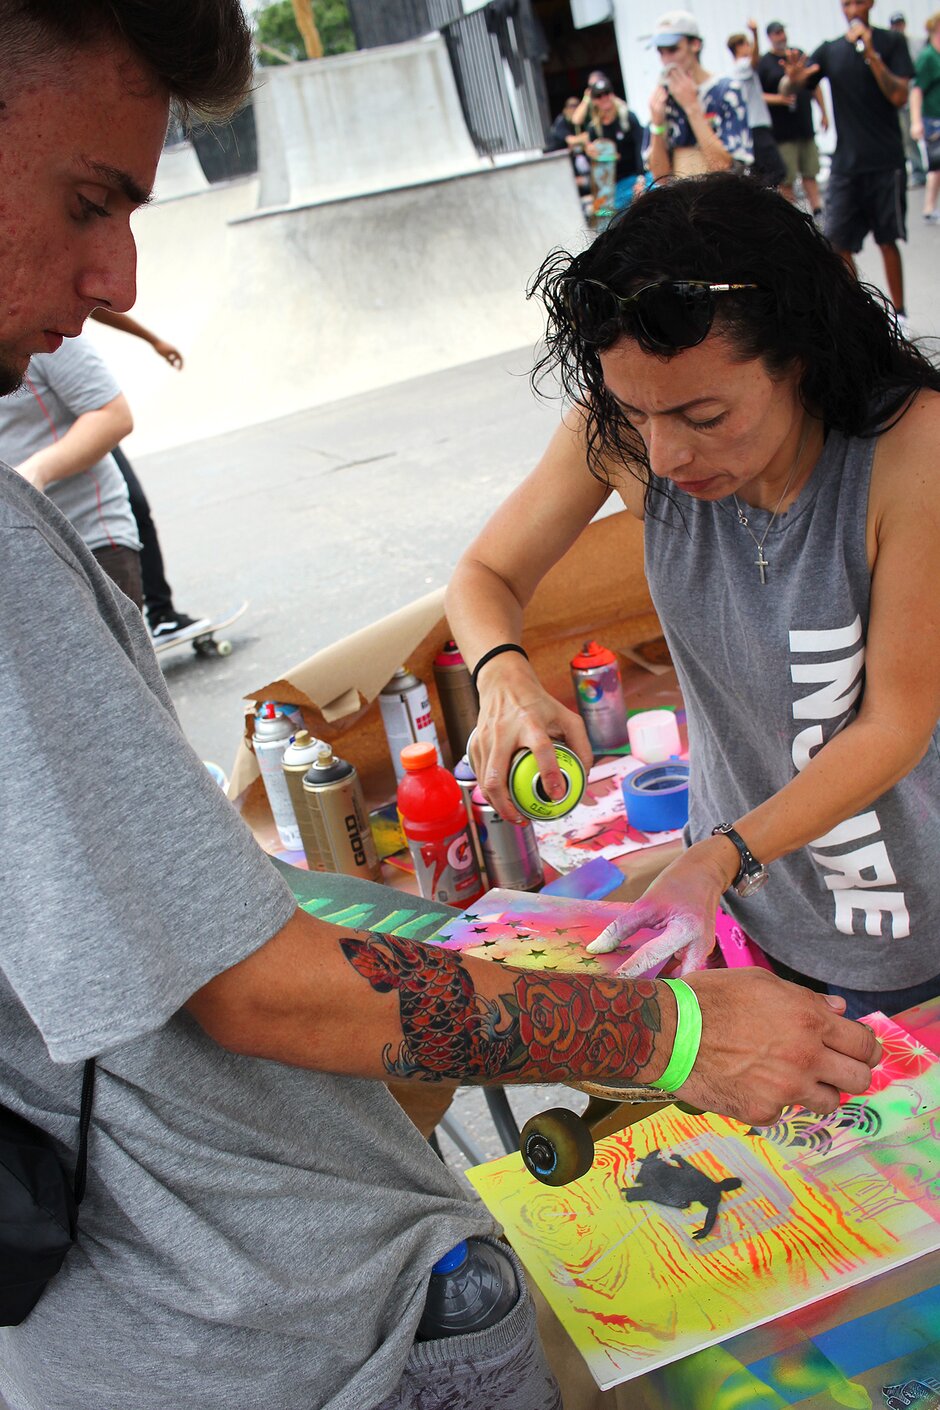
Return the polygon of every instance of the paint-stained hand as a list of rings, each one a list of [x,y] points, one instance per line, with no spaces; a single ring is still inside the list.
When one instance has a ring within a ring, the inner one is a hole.
[[[872,1069],[881,1058],[881,1045],[867,1026],[841,1018],[845,1000],[807,990],[761,969],[707,970],[686,979],[699,999],[703,1020],[701,1047],[690,1078],[679,1091],[682,1099],[704,1110],[717,1111],[756,1126],[775,1123],[783,1109],[794,1104],[819,1114],[829,1114],[840,1104],[840,1093],[862,1094],[870,1087]]]
[[[552,741],[565,743],[578,755],[587,772],[594,760],[581,717],[564,707],[544,690],[525,658],[508,652],[488,663],[479,676],[480,712],[470,749],[471,761],[481,788],[491,805],[508,821],[518,824],[526,822],[510,798],[507,785],[511,759],[519,749],[528,748],[535,754],[542,782],[548,795],[555,800],[564,797],[566,784],[557,764]]]
[[[684,975],[702,968],[716,941],[714,918],[721,895],[733,879],[734,862],[726,845],[709,839],[688,849],[658,876],[628,913],[618,918],[587,947],[590,953],[611,952],[641,928],[660,932],[640,947],[617,973],[628,979],[646,973],[653,965],[674,957],[680,958],[680,973]]]

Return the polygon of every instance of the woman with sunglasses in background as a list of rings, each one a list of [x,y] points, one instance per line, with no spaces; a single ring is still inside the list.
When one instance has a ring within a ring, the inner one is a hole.
[[[940,990],[940,764],[937,723],[940,706],[940,372],[899,332],[895,316],[881,296],[859,284],[807,217],[779,196],[738,175],[714,174],[654,189],[577,257],[555,252],[533,284],[549,315],[545,348],[534,375],[557,374],[570,406],[540,462],[463,555],[448,592],[447,615],[469,663],[491,654],[478,675],[481,709],[472,753],[482,787],[502,815],[519,820],[505,788],[510,757],[522,745],[534,749],[549,793],[564,791],[548,739],[564,739],[589,764],[590,750],[581,719],[546,694],[519,649],[523,611],[536,586],[615,490],[644,525],[646,574],[688,708],[690,754],[690,847],[652,883],[631,914],[632,928],[651,927],[693,968],[712,947],[718,898],[786,975],[847,996],[849,1017],[878,1008],[894,1013]]]

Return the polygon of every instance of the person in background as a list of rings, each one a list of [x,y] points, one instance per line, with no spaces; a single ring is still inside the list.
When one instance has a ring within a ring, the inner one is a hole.
[[[613,85],[607,74],[602,70],[596,69],[589,74],[584,92],[572,116],[572,120],[578,128],[584,128],[596,115],[592,90],[594,84],[606,84],[613,93]],[[621,123],[626,125],[629,110],[626,98],[615,95],[615,102]]]
[[[928,167],[923,213],[924,219],[931,224],[940,222],[937,202],[940,191],[940,12],[935,12],[925,21],[928,41],[918,55],[915,68],[915,79],[910,98],[911,118],[911,135],[915,142],[924,141],[927,153]]]
[[[636,115],[628,111],[624,117],[622,104],[617,100],[609,83],[605,80],[600,80],[591,87],[593,114],[587,128],[588,142],[586,153],[592,161],[598,154],[598,143],[603,140],[613,143],[616,148],[616,164],[614,206],[616,212],[625,208],[637,193],[645,189],[646,177],[642,154],[643,132]]]
[[[910,185],[915,188],[923,187],[926,183],[926,172],[924,168],[919,142],[913,138],[911,129],[912,119],[912,110],[910,102],[898,111],[906,157],[910,166]],[[890,30],[904,38],[912,61],[914,64],[923,45],[913,46],[907,36],[906,29],[906,18],[903,12],[894,12],[889,19]]]
[[[139,610],[143,607],[139,539],[127,487],[111,451],[134,428],[130,408],[111,372],[86,337],[67,338],[56,352],[35,354],[30,360],[21,388],[0,400],[0,455],[37,489],[43,492],[72,523],[100,565]]]
[[[644,572],[678,677],[689,725],[689,845],[631,908],[625,935],[644,926],[659,932],[657,958],[679,953],[694,965],[714,947],[718,900],[782,971],[842,995],[851,1014],[895,1013],[940,993],[940,896],[934,876],[940,837],[940,478],[934,473],[940,428],[940,369],[901,334],[893,308],[859,281],[806,214],[756,182],[715,173],[655,187],[579,254],[551,253],[532,286],[548,313],[544,352],[535,372],[560,387],[566,410],[541,460],[465,551],[447,588],[446,615],[466,660],[487,662],[478,675],[480,713],[470,752],[482,790],[504,818],[520,821],[506,786],[509,761],[521,746],[532,750],[549,796],[564,792],[550,740],[566,741],[590,766],[584,723],[545,691],[527,660],[510,650],[488,657],[495,644],[519,642],[525,606],[539,582],[613,494],[644,524]]]
[[[874,0],[840,0],[847,27],[844,35],[819,45],[810,58],[794,52],[787,56],[778,92],[786,96],[802,86],[813,89],[824,76],[830,82],[837,136],[827,191],[825,230],[829,240],[853,270],[867,233],[873,234],[882,255],[888,291],[899,317],[906,323],[903,270],[898,241],[906,238],[906,166],[898,112],[908,102],[908,86],[914,72],[904,36],[868,25]]]
[[[804,194],[815,218],[822,216],[822,204],[818,182],[820,159],[815,137],[812,109],[814,101],[819,106],[822,131],[828,130],[829,118],[821,88],[817,87],[811,93],[803,89],[784,97],[779,91],[788,52],[788,40],[785,27],[778,21],[771,21],[765,28],[771,49],[759,59],[758,72],[770,113],[772,129],[785,170],[785,177],[778,189],[788,200],[795,201],[795,185],[797,178],[801,180]]]
[[[753,149],[752,173],[765,185],[775,189],[785,181],[786,173],[772,130],[771,117],[758,72],[760,56],[756,21],[750,19],[747,23],[750,37],[742,33],[732,34],[726,43],[734,61],[732,72],[745,96]]]
[[[702,40],[699,23],[689,11],[671,11],[659,17],[649,44],[657,48],[663,67],[660,84],[651,97],[648,147],[645,152],[646,165],[654,180],[733,168],[748,170],[754,158],[745,99],[736,79],[712,76],[701,65]]]
[[[547,152],[568,150],[580,195],[587,195],[590,190],[590,162],[584,150],[590,139],[588,134],[577,127],[574,122],[573,115],[580,105],[580,100],[575,96],[570,96],[565,102],[562,110],[556,117],[549,131],[545,149]]]
[[[144,608],[151,636],[155,642],[167,642],[210,625],[209,617],[196,618],[178,610],[174,605],[172,590],[167,580],[161,546],[149,502],[139,479],[124,451],[118,444],[111,448],[111,453],[125,481],[140,543],[140,562]],[[182,371],[184,364],[182,355],[177,348],[128,315],[104,308],[97,308],[91,315],[97,322],[136,337],[145,342],[176,371]]]

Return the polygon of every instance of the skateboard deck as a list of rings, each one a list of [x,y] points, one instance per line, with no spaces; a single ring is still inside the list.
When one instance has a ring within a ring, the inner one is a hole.
[[[217,640],[215,633],[229,626],[240,618],[248,608],[248,600],[244,600],[235,610],[199,627],[187,629],[177,635],[171,640],[153,642],[155,654],[160,655],[182,645],[190,645],[196,654],[202,656],[228,656],[232,650],[232,643],[225,639]]]
[[[593,221],[603,221],[608,219],[615,213],[615,202],[617,155],[616,143],[607,139],[598,139],[593,144],[594,154],[591,160],[592,214]]]

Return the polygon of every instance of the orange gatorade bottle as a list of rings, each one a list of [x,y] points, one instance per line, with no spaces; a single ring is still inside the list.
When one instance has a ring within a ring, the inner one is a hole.
[[[404,773],[398,787],[397,803],[402,825],[415,866],[421,896],[461,908],[468,906],[484,892],[469,832],[467,816],[460,788],[454,776],[438,762],[436,749],[433,743],[415,743],[404,747],[400,753]]]

